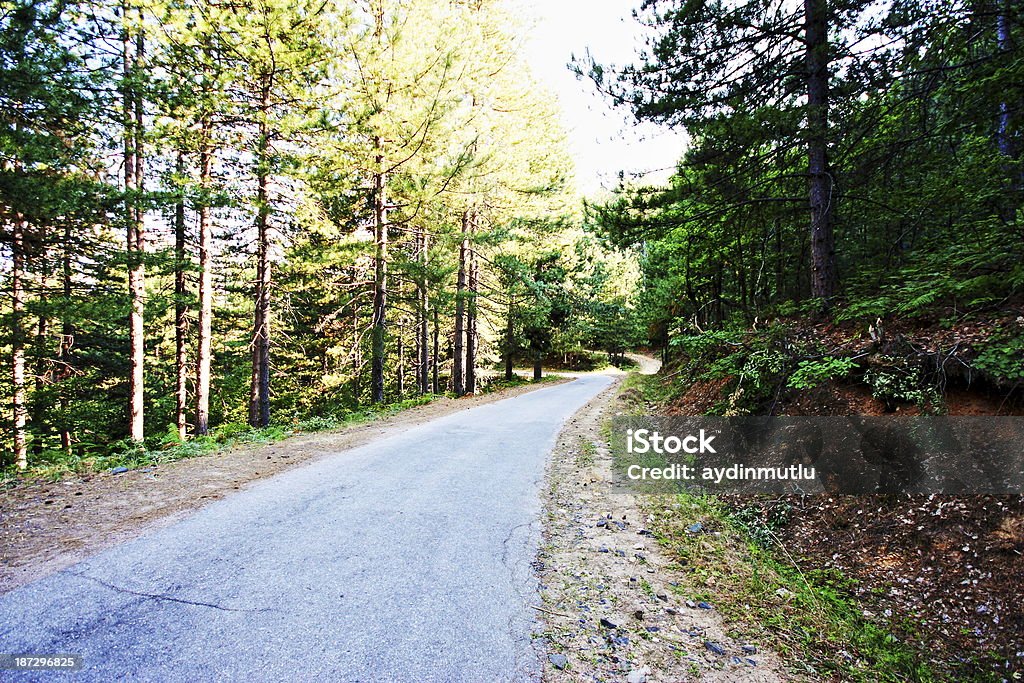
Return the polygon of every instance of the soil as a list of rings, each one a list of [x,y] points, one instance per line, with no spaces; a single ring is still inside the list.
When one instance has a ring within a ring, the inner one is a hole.
[[[1024,496],[906,496],[780,497],[769,500],[728,496],[725,501],[734,508],[759,508],[786,550],[797,559],[803,570],[838,569],[855,582],[851,590],[867,615],[900,638],[916,645],[938,671],[956,681],[987,672],[999,680],[1014,680],[1024,672],[1024,534]],[[868,386],[828,384],[796,394],[778,408],[783,415],[886,415],[884,404],[871,396]],[[948,415],[1023,415],[1020,405],[980,388],[952,387],[943,396]],[[707,383],[697,384],[671,406],[674,413],[699,414],[725,398]],[[920,412],[914,405],[902,405],[895,415],[914,415]]]
[[[652,682],[688,680],[754,682],[791,680],[775,655],[762,649],[759,643],[735,640],[712,605],[698,605],[685,600],[687,577],[670,568],[671,562],[646,527],[651,519],[636,496],[611,490],[611,454],[601,434],[605,421],[623,407],[618,383],[601,394],[569,421],[557,441],[547,472],[545,541],[536,564],[542,587],[543,604],[536,607],[543,622],[542,644],[545,649],[545,681],[635,680]],[[640,361],[644,372],[653,372],[658,364],[650,358]]]
[[[852,589],[862,607],[896,636],[918,646],[949,679],[961,680],[986,670],[1012,681],[1024,668],[1024,500],[1021,496],[918,496],[895,499],[863,496],[834,498],[782,499],[763,504],[767,507],[787,506],[790,521],[774,533],[791,554],[801,557],[804,567],[839,569],[856,582]]]
[[[447,414],[552,385],[551,381],[541,385],[527,385],[488,394],[454,399],[444,397],[394,415],[337,430],[300,434],[270,445],[248,445],[157,466],[146,467],[116,475],[105,472],[69,477],[57,482],[24,480],[0,489],[0,594],[74,564],[106,548],[137,537],[154,528],[165,526],[258,480],[270,477],[291,467],[359,446]]]

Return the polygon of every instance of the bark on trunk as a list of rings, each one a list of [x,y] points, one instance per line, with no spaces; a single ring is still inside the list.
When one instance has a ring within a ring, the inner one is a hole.
[[[510,381],[514,378],[513,365],[514,339],[514,308],[510,294],[510,299],[507,314],[505,336],[503,344],[504,358],[504,377],[506,381]]]
[[[809,197],[811,213],[811,251],[812,295],[827,302],[834,296],[836,284],[834,236],[832,223],[833,205],[833,182],[828,168],[827,145],[829,106],[829,87],[828,0],[805,0],[805,26],[808,110],[807,121],[808,141],[807,145],[809,184]]]
[[[252,386],[250,393],[250,424],[255,427],[267,427],[270,420],[270,306],[271,266],[269,258],[269,134],[265,123],[260,123],[257,180],[257,221],[258,243],[254,325]],[[269,100],[269,89],[265,87],[263,95],[264,112]]]
[[[11,330],[13,431],[15,464],[19,470],[25,470],[27,466],[27,417],[25,385],[24,279],[25,275],[25,256],[24,252],[25,224],[21,216],[15,216],[12,238],[12,266],[11,283],[12,303]]]
[[[72,376],[71,359],[71,351],[74,341],[74,329],[69,318],[65,317],[62,326],[62,331],[59,355],[59,381],[63,384]],[[64,242],[62,258],[62,288],[65,308],[70,306],[72,290],[72,273],[71,222],[66,222],[64,232]],[[67,455],[71,455],[72,436],[69,421],[70,400],[67,386],[61,386],[59,403],[61,411],[59,431],[62,451]]]
[[[472,394],[476,392],[476,375],[475,371],[477,350],[477,309],[476,302],[477,280],[477,265],[471,254],[469,267],[468,288],[466,338],[466,363],[465,388],[467,393]]]
[[[542,379],[542,369],[543,359],[539,354],[535,356],[533,364],[533,377],[534,381],[538,381]]]
[[[397,385],[396,387],[399,400],[403,399],[405,387],[404,378],[405,369],[404,362],[404,342],[399,323],[399,332],[397,336],[397,347],[396,351],[397,363],[396,375]]]
[[[44,246],[39,254],[39,274],[37,299],[37,321],[35,351],[35,389],[30,421],[34,425],[35,435],[31,448],[33,456],[41,456],[45,445],[45,439],[49,431],[47,416],[50,406],[49,401],[43,395],[46,385],[51,381],[52,373],[49,369],[48,347],[47,340],[49,332],[48,297],[50,273],[48,249]]]
[[[209,148],[210,124],[204,120],[203,125],[203,139],[200,151],[200,179],[201,201],[199,209],[198,249],[199,259],[199,282],[198,293],[199,301],[198,334],[196,354],[196,381],[195,392],[196,410],[194,432],[198,435],[206,435],[209,430],[209,402],[211,369],[212,319],[212,227],[208,195],[212,165],[212,154]]]
[[[187,295],[186,270],[185,199],[183,193],[176,202],[174,223],[175,233],[175,325],[176,427],[179,440],[184,441],[187,435],[187,424],[186,415],[188,408],[187,383],[188,369],[187,356],[188,310],[185,299]],[[178,151],[176,161],[176,172],[180,182],[186,173],[184,152]]]
[[[374,176],[374,215],[375,225],[374,293],[373,304],[371,378],[371,402],[381,404],[384,400],[384,377],[387,288],[388,233],[385,199],[386,181],[384,174],[384,158],[381,152],[381,140],[378,136],[373,143],[378,151],[376,158],[377,171]]]
[[[434,394],[440,394],[439,375],[439,357],[440,335],[439,312],[435,307],[432,312],[433,314],[433,346],[432,381],[432,390]]]
[[[428,240],[426,229],[422,228],[418,233],[419,243],[419,253],[421,273],[417,283],[418,311],[417,339],[419,359],[419,372],[418,377],[420,393],[425,394],[431,392],[430,377],[431,356],[429,345],[429,330],[428,320],[430,305],[426,272],[428,257]]]
[[[454,393],[458,396],[462,396],[466,393],[465,374],[464,340],[465,334],[465,318],[467,275],[467,266],[466,261],[469,248],[469,211],[464,211],[462,217],[462,238],[459,249],[459,261],[457,279],[453,363],[452,377]]]
[[[1010,103],[1004,100],[999,105],[999,120],[997,138],[998,150],[1004,158],[1004,171],[1008,179],[1008,191],[1001,214],[1004,220],[1011,222],[1016,220],[1021,188],[1024,184],[1024,172],[1016,168],[1014,163],[1019,157],[1019,145],[1015,144],[1012,130],[1013,124]],[[1010,27],[1011,0],[1003,0],[997,19],[997,42],[1000,53],[1009,54],[1013,49]]]
[[[143,103],[137,85],[132,82],[139,70],[139,63],[144,55],[144,39],[141,33],[135,37],[134,45],[129,31],[125,28],[123,36],[123,76],[125,80],[123,88],[124,138],[124,181],[126,197],[127,247],[129,262],[128,284],[130,304],[129,337],[130,359],[129,396],[129,437],[138,443],[144,439],[144,299],[145,269],[143,257],[145,250],[142,197],[144,186]],[[128,6],[123,6],[123,19],[127,22]]]
[[[998,149],[1002,155],[1010,159],[1013,155],[1010,126],[1010,106],[1008,102],[1004,101],[999,104]],[[1007,52],[1011,49],[1009,23],[1007,14],[1009,10],[1008,2],[1004,0],[997,18],[997,42],[1000,52]]]

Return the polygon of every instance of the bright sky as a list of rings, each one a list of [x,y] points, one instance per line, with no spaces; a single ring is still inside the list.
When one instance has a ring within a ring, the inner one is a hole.
[[[603,65],[633,63],[645,29],[632,18],[632,10],[640,4],[638,0],[519,0],[537,20],[524,50],[536,76],[558,95],[577,168],[577,179],[580,190],[586,195],[593,195],[603,187],[609,189],[616,185],[619,172],[644,175],[647,182],[661,182],[668,178],[685,147],[685,133],[680,130],[669,130],[649,123],[637,124],[628,108],[614,109],[595,89],[590,80],[579,80],[566,67],[573,55],[584,56],[587,48]]]

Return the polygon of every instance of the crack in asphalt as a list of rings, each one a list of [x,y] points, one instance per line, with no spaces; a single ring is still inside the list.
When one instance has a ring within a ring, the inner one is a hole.
[[[509,573],[511,587],[525,607],[529,609],[529,602],[526,595],[520,586],[520,578],[521,568],[517,566],[519,562],[509,563],[510,544],[517,531],[524,528],[531,528],[540,521],[536,516],[529,521],[519,524],[510,528],[502,543],[502,552],[500,561]],[[530,663],[526,660],[525,653],[516,652],[514,656],[514,668],[519,678],[516,680],[538,680],[530,669]],[[516,622],[521,619],[521,615],[510,614],[506,623],[507,632],[514,638],[520,631],[520,625]],[[531,639],[531,650],[540,663],[540,654],[534,645],[534,639]]]
[[[58,573],[74,576],[91,581],[108,589],[116,592],[154,600],[171,602],[193,606],[206,607],[228,612],[255,613],[274,611],[270,608],[256,608],[252,609],[227,607],[213,603],[209,603],[178,598],[166,595],[141,592],[118,586],[86,574],[68,570],[64,570]]]

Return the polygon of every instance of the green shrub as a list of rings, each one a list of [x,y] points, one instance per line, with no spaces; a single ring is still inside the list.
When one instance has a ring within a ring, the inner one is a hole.
[[[1017,382],[1024,380],[1024,332],[1009,333],[1000,330],[984,346],[974,361],[974,367],[998,381]]]
[[[811,389],[830,380],[846,376],[856,366],[856,362],[850,358],[827,357],[819,360],[808,360],[800,361],[796,370],[790,376],[786,386],[793,389]]]

